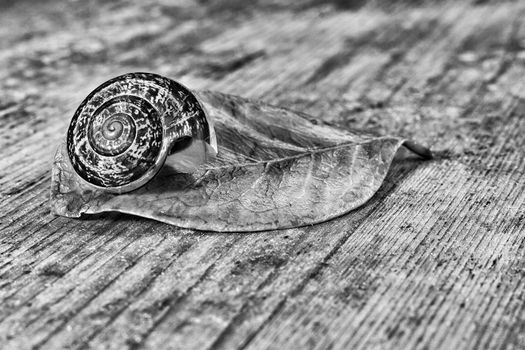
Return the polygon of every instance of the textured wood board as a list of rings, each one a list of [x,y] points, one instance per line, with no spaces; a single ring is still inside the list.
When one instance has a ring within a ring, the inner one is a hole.
[[[231,1],[204,4],[157,2],[2,2],[0,10],[0,339],[4,348],[180,348],[249,349],[284,348],[487,349],[524,347],[524,231],[525,31],[525,6],[520,2],[433,3],[400,1],[388,6],[372,2],[298,2],[292,5],[275,2],[252,5]],[[395,163],[383,186],[368,204],[346,216],[323,224],[298,229],[247,234],[216,234],[198,233],[124,215],[102,215],[82,221],[52,216],[49,207],[50,169],[55,148],[63,138],[75,108],[91,89],[109,78],[125,72],[146,70],[170,76],[195,89],[211,89],[268,101],[308,113],[341,128],[356,127],[380,133],[400,135],[431,145],[439,157],[425,164],[410,159]]]

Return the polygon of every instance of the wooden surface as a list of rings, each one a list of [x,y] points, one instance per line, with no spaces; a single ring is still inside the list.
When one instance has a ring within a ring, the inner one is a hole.
[[[59,348],[152,349],[525,349],[525,163],[525,4],[521,1],[438,2],[398,1],[387,6],[378,1],[342,1],[260,2],[255,6],[239,0],[192,2],[3,1],[0,9],[0,349]],[[49,209],[50,168],[54,151],[63,138],[74,110],[91,89],[109,78],[128,71],[150,71],[169,76],[194,89],[211,89],[261,99],[309,113],[334,125],[408,137],[430,145],[438,156],[429,163],[410,158],[396,162],[379,193],[365,206],[338,219],[306,228],[249,234],[215,234],[194,232],[126,215],[102,215],[81,220],[52,216]]]

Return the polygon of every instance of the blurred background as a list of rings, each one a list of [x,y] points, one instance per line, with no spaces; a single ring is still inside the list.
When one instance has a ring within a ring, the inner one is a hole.
[[[511,55],[523,60],[524,49],[519,1],[500,4],[487,1],[318,1],[259,1],[251,2],[231,0],[213,1],[4,1],[0,4],[0,61],[5,68],[0,73],[0,88],[5,102],[24,100],[28,117],[45,124],[52,118],[64,129],[78,103],[96,86],[109,78],[126,72],[149,71],[168,76],[194,89],[211,89],[261,99],[300,110],[334,123],[385,133],[401,134],[434,144],[437,132],[452,133],[459,138],[471,138],[463,128],[471,128],[457,120],[479,90],[496,82],[502,63],[506,67]],[[522,94],[521,82],[499,89],[503,94]],[[39,112],[31,110],[31,100],[40,99]],[[52,116],[41,108],[48,104],[53,104]],[[419,131],[420,120],[424,120],[425,132]],[[443,117],[448,120],[447,127],[441,124]],[[476,140],[467,140],[466,147]]]

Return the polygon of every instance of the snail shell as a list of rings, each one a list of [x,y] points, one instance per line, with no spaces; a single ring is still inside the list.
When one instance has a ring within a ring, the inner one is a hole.
[[[170,154],[180,150],[174,145],[181,144],[188,145],[198,140],[207,146],[199,149],[204,153],[196,156],[206,159],[206,152],[217,150],[215,134],[203,107],[192,92],[177,82],[159,75],[148,73],[130,73],[112,79],[99,86],[80,104],[73,117],[67,133],[67,151],[73,168],[80,177],[96,188],[115,193],[121,193],[133,190],[143,185],[153,178],[163,165]]]

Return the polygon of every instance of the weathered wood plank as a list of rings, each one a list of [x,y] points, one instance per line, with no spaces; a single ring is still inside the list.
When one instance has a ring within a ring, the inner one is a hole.
[[[520,348],[524,346],[524,201],[525,61],[525,6],[519,2],[434,4],[404,1],[387,6],[374,1],[249,4],[233,1],[203,4],[151,2],[44,2],[22,2],[0,4],[0,247],[0,340],[5,348],[192,348],[196,349],[331,348],[444,348]],[[426,164],[410,158],[396,163],[382,189],[367,205],[337,220],[306,228],[241,235],[192,232],[124,215],[104,215],[80,221],[50,216],[48,207],[50,168],[55,147],[63,138],[70,118],[81,99],[102,81],[126,71],[151,70],[177,79],[193,88],[204,88],[258,98],[302,110],[337,125],[408,136],[433,146],[439,157]]]

